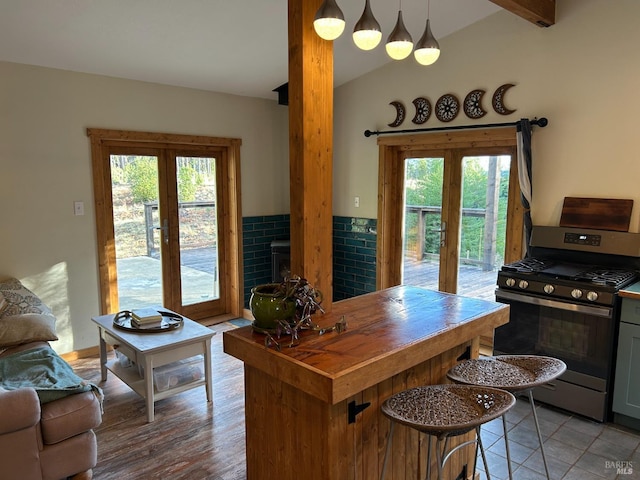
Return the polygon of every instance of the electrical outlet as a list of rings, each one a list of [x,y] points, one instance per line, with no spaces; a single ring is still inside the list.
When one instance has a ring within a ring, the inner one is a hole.
[[[359,196],[355,196],[354,199],[354,207],[358,208],[359,206],[360,208],[360,200]]]
[[[84,203],[81,201],[74,201],[74,215],[77,216],[83,216],[84,214]]]

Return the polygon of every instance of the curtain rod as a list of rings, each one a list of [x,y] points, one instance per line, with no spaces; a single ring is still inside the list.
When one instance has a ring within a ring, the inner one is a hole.
[[[377,131],[365,130],[364,134],[366,138],[374,135],[409,133],[426,132],[455,130],[499,127],[518,126],[520,122],[495,123],[491,124],[471,125],[448,126],[442,127],[424,128],[418,129],[396,130]],[[547,118],[543,117],[539,119],[534,119],[530,121],[530,125],[536,125],[540,127],[544,127],[547,126],[548,122]]]

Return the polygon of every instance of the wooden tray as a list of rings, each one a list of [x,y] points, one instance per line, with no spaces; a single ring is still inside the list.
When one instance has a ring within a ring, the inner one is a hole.
[[[560,227],[572,227],[616,231],[627,232],[629,229],[633,204],[633,200],[629,199],[611,199],[595,198],[565,197],[560,222]]]

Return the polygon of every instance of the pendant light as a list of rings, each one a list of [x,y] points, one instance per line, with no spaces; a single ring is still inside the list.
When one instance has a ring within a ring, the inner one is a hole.
[[[397,23],[388,38],[385,47],[388,55],[395,60],[401,60],[409,56],[413,48],[413,41],[403,22],[401,4],[401,0],[400,1],[400,6]]]
[[[427,18],[425,30],[422,36],[418,42],[415,49],[414,54],[416,61],[422,65],[428,66],[436,62],[440,55],[439,45],[431,31],[429,14],[430,4],[430,0],[428,0]]]
[[[316,32],[320,37],[326,40],[333,40],[339,37],[345,29],[345,21],[343,13],[337,4],[335,0],[324,0],[316,13],[313,24]]]
[[[363,50],[370,50],[376,47],[379,43],[382,37],[381,27],[375,18],[370,7],[370,0],[365,0],[365,7],[362,15],[354,27],[353,36],[353,40],[357,47]]]

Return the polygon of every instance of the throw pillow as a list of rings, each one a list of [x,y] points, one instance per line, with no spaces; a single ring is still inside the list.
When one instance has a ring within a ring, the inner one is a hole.
[[[5,300],[6,304],[4,308],[0,313],[0,347],[8,347],[36,341],[51,341],[58,340],[55,330],[55,318],[49,308],[32,292],[28,289],[16,278],[0,282],[0,293]]]
[[[0,316],[7,305],[7,303],[4,297],[0,291]]]

